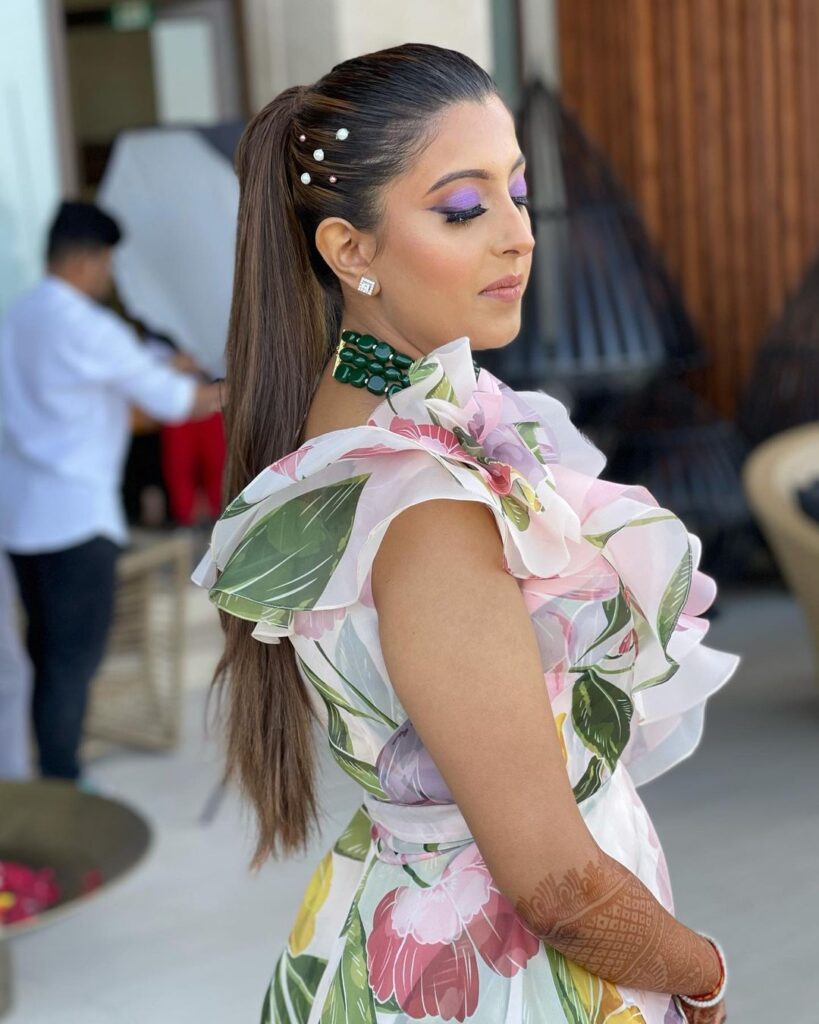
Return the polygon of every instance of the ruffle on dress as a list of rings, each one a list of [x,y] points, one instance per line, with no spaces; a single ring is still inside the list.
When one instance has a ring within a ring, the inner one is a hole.
[[[252,635],[265,643],[307,636],[315,615],[343,619],[344,611],[367,597],[372,560],[391,520],[410,505],[436,498],[479,501],[491,508],[502,539],[506,570],[518,579],[537,632],[553,709],[569,717],[573,727],[562,740],[583,744],[586,769],[574,788],[579,801],[596,792],[619,760],[639,786],[692,752],[701,735],[705,700],[731,677],[739,658],[702,645],[709,624],[702,616],[715,598],[715,582],[698,569],[701,544],[671,511],[661,508],[646,488],[599,480],[606,458],[572,423],[563,404],[543,392],[514,391],[484,368],[475,376],[469,339],[463,336],[417,359],[408,370],[410,386],[380,402],[365,425],[332,431],[316,437],[262,471],[232,501],[214,527],[210,547],[192,576],[220,609],[257,623]]]

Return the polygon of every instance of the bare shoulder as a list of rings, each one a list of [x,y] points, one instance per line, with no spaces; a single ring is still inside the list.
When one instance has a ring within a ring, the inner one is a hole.
[[[374,559],[372,581],[373,593],[387,599],[390,580],[399,575],[403,588],[413,583],[423,588],[430,582],[430,576],[446,572],[447,578],[454,582],[453,574],[465,580],[472,572],[483,578],[487,572],[503,572],[503,549],[492,511],[488,506],[476,501],[441,498],[422,501],[403,510],[391,523]]]

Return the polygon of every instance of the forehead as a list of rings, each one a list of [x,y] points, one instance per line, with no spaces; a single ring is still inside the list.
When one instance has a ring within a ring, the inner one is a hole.
[[[435,132],[430,142],[396,183],[398,187],[423,194],[442,176],[450,172],[467,169],[482,169],[505,181],[520,151],[511,114],[499,97],[494,96],[481,103],[461,103],[448,107],[437,120]]]

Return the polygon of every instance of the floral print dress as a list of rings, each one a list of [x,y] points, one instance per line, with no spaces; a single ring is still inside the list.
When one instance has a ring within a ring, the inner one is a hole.
[[[682,1020],[669,995],[615,984],[585,970],[536,937],[499,891],[446,785],[391,686],[380,647],[369,577],[374,555],[392,517],[412,504],[435,498],[482,502],[492,510],[503,542],[506,570],[518,580],[535,630],[562,755],[580,811],[599,846],[638,876],[670,913],[674,906],[664,853],[637,789],[692,753],[702,734],[705,701],[731,676],[739,659],[701,644],[709,623],[700,617],[714,599],[715,583],[698,569],[700,542],[644,488],[600,481],[605,458],[570,422],[565,407],[545,393],[514,391],[484,368],[476,376],[468,337],[461,337],[428,353],[409,368],[410,386],[378,404],[366,424],[322,434],[262,471],[225,509],[194,577],[218,607],[256,623],[252,633],[260,642],[290,641],[336,762],[362,789],[362,805],[315,868],[264,999],[262,1021],[271,1024],[402,1024],[453,1021],[480,1024],[677,1024]]]

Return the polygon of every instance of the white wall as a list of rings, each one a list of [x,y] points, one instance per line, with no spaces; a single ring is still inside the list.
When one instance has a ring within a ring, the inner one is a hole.
[[[492,67],[491,0],[413,0],[403,3],[381,0],[243,0],[246,44],[252,109],[257,110],[288,85],[311,83],[328,71],[334,64],[359,54],[409,41],[432,43],[464,51],[489,71]]]
[[[525,73],[529,77],[537,76],[555,87],[559,86],[559,54],[556,0],[525,0],[521,7],[522,20],[523,60]]]
[[[189,17],[159,21],[153,26],[151,35],[158,119],[161,124],[215,124],[219,119],[219,111],[215,62],[215,45],[211,24],[204,18]]]
[[[491,13],[489,0],[414,0],[404,3],[385,3],[381,0],[336,0],[336,15],[339,32],[338,45],[338,60],[407,42],[429,43],[464,52],[488,71],[492,66]]]
[[[52,101],[46,10],[47,0],[0,0],[0,316],[13,297],[36,280],[41,273],[45,231],[60,199],[60,182],[55,114]]]

